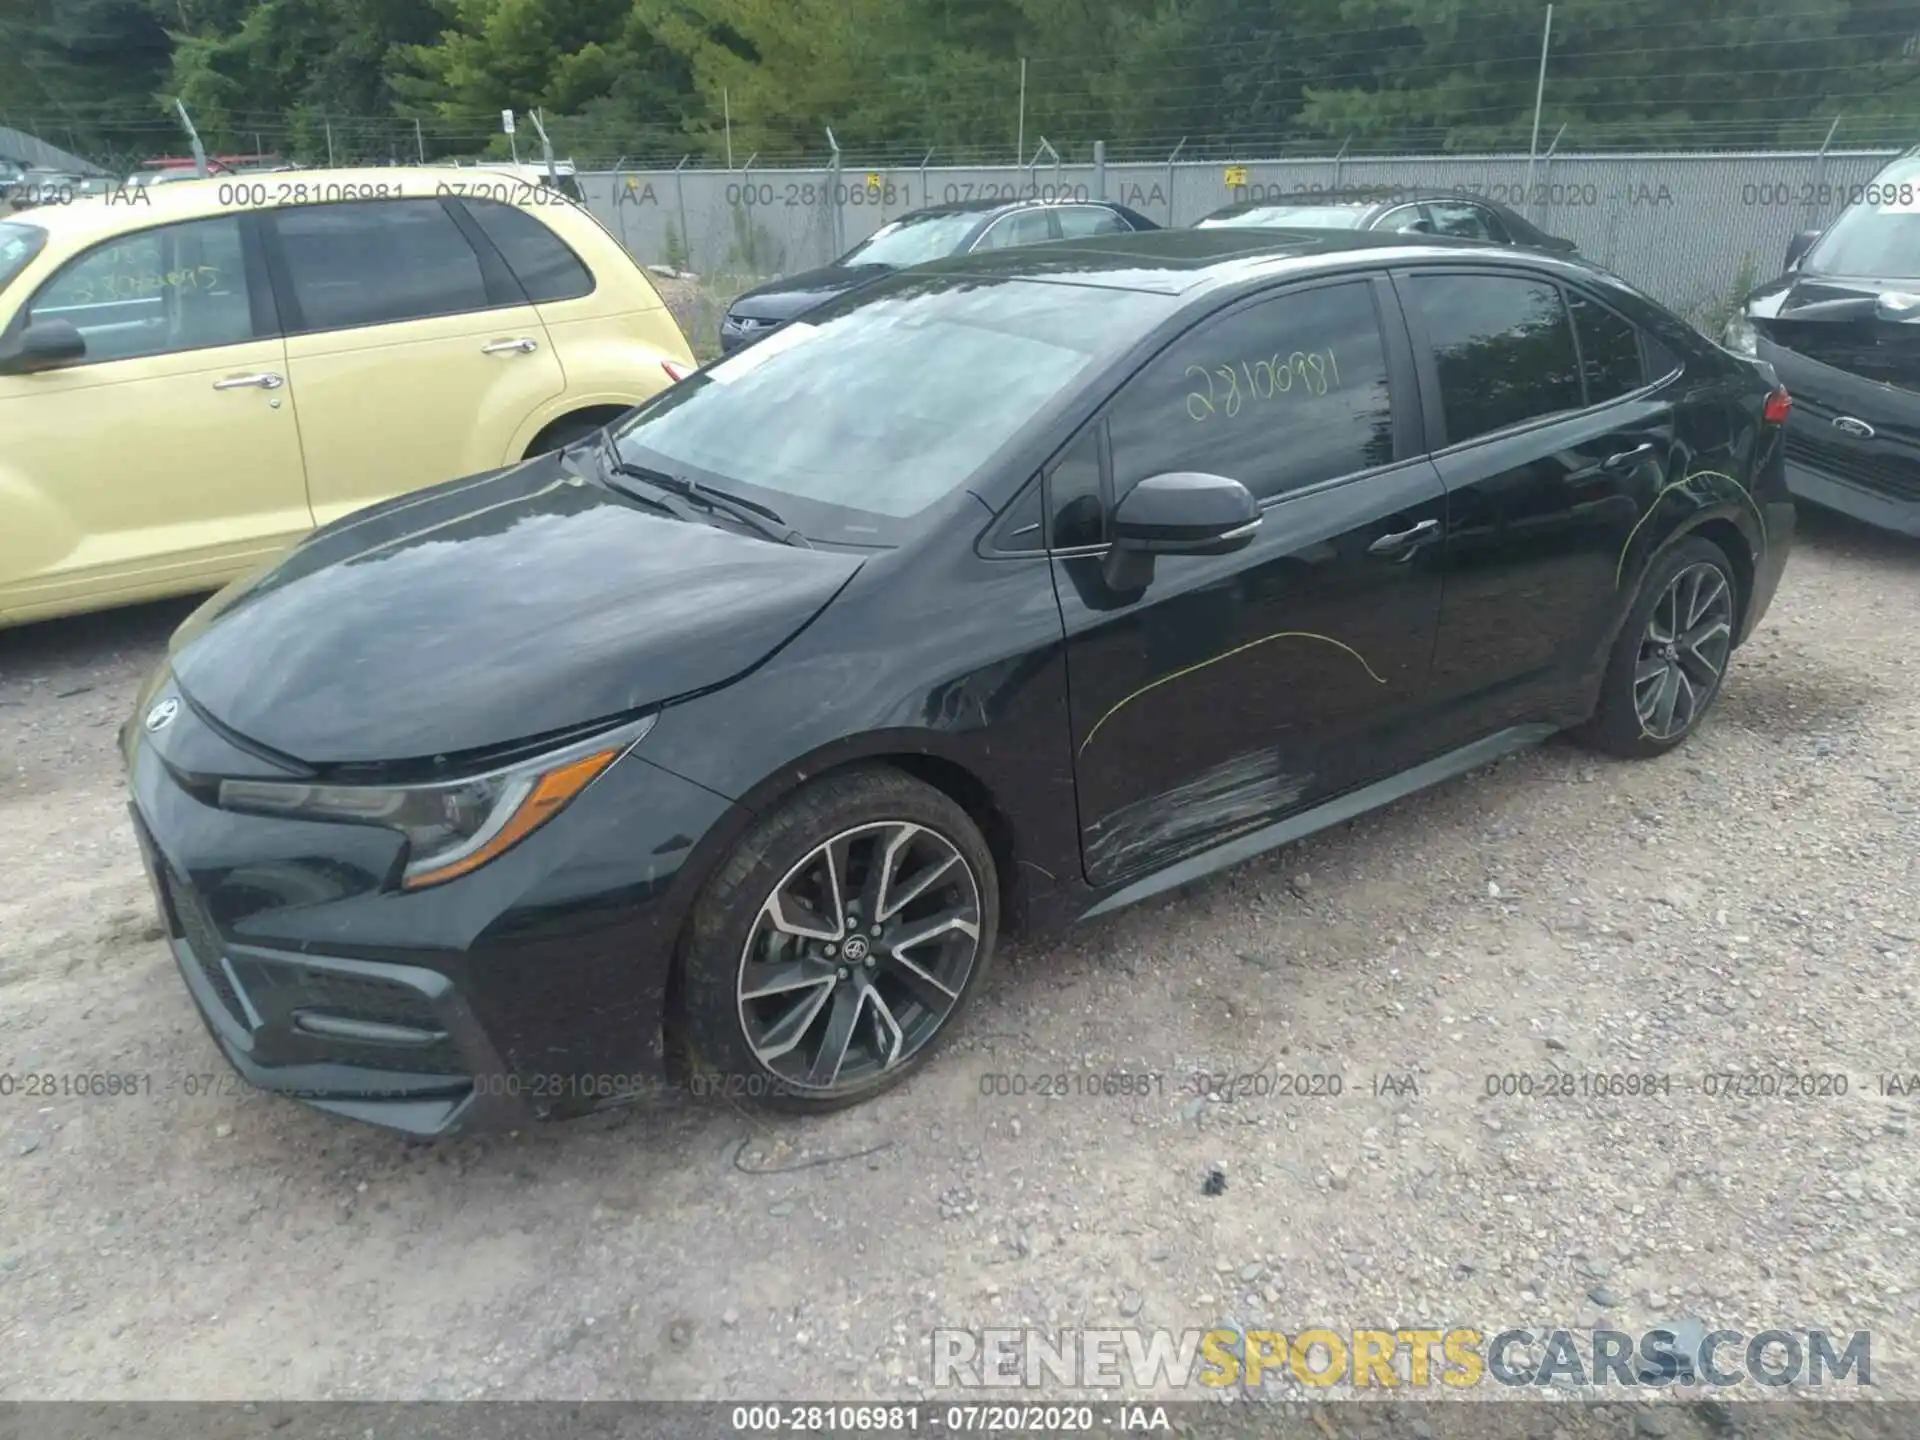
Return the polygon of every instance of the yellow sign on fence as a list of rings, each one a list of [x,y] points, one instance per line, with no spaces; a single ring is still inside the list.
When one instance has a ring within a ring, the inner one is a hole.
[[[1244,187],[1247,183],[1247,169],[1242,166],[1228,166],[1225,170],[1225,185],[1229,188],[1237,188]]]

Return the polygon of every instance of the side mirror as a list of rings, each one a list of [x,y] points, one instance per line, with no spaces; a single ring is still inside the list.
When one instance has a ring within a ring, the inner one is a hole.
[[[1242,483],[1224,476],[1194,472],[1172,472],[1149,477],[1136,484],[1115,508],[1112,527],[1113,540],[1108,557],[1109,582],[1117,591],[1143,587],[1151,575],[1152,557],[1159,554],[1222,555],[1247,547],[1262,521],[1258,503]]]
[[[70,321],[51,319],[27,325],[10,344],[0,351],[0,373],[28,373],[55,368],[85,358],[86,348],[84,337]]]
[[[1793,270],[1819,237],[1822,232],[1818,230],[1806,230],[1795,235],[1787,247],[1785,263],[1785,270]]]

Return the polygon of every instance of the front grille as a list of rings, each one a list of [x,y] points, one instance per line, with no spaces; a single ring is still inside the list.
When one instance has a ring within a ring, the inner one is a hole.
[[[1920,500],[1920,462],[1892,454],[1841,444],[1808,434],[1789,425],[1784,451],[1789,460],[1822,474],[1905,500]]]
[[[217,934],[187,885],[169,870],[162,868],[160,877],[172,915],[179,928],[179,933],[201,971],[218,996],[222,1005],[233,1019],[244,1026],[249,1024],[246,1009],[227,974]]]

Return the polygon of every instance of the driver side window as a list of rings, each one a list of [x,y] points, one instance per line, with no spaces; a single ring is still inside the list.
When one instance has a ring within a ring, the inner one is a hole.
[[[1358,280],[1274,295],[1209,319],[1181,337],[1128,383],[1108,408],[1114,504],[1144,477],[1175,471],[1205,472],[1238,480],[1260,501],[1393,462],[1394,441],[1387,357],[1371,282]]]
[[[30,325],[56,319],[72,322],[86,342],[85,364],[243,343],[254,337],[238,218],[225,216],[160,227],[108,240],[68,262],[41,288],[27,307]]]

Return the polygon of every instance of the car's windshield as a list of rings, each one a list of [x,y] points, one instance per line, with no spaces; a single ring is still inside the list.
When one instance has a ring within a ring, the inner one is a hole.
[[[615,436],[620,454],[632,463],[747,495],[775,509],[812,540],[885,546],[905,537],[910,519],[972,479],[1029,420],[1094,367],[1099,357],[1146,329],[1175,303],[1167,296],[1086,286],[939,276],[816,312],[662,393]]]
[[[884,226],[872,236],[845,254],[838,263],[846,265],[883,265],[895,268],[905,268],[951,255],[981,218],[977,212],[950,212],[907,217]]]
[[[1256,208],[1238,213],[1209,217],[1197,223],[1196,228],[1229,228],[1278,226],[1312,228],[1355,228],[1366,211],[1364,206],[1296,206],[1282,205]]]
[[[1920,164],[1892,167],[1869,184],[1862,199],[1847,209],[1803,259],[1800,272],[1836,276],[1903,280],[1920,279]]]
[[[47,232],[42,228],[13,221],[0,222],[0,291],[4,289],[28,264],[45,244]]]

